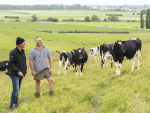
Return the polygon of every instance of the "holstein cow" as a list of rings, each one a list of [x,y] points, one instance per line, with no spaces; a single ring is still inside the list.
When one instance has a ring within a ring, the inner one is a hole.
[[[82,72],[84,64],[85,63],[87,62],[88,56],[85,50],[84,51],[84,46],[82,50],[82,48],[78,48],[76,51],[75,49],[73,53],[72,51],[73,57],[72,55],[72,60],[75,65],[76,75],[78,75],[78,67],[79,65],[80,67],[80,75],[82,75]],[[78,66],[77,66],[77,65],[78,65]]]
[[[5,71],[7,69],[8,72],[9,70],[9,61],[4,61],[0,62],[0,71]]]
[[[74,68],[74,65],[72,61],[72,54],[73,53],[64,51],[60,54],[60,58],[58,68],[58,75],[60,75],[60,72],[62,64],[64,64],[64,74],[68,73],[67,72],[67,68],[68,64],[71,64]]]
[[[96,60],[96,57],[99,51],[99,47],[94,47],[96,48],[90,48],[90,49],[89,53],[90,51],[89,55],[91,60],[91,55],[93,59],[94,55]]]
[[[100,46],[100,50],[101,62],[101,69],[103,69],[103,66],[107,58],[110,59],[111,59],[111,68],[113,65],[113,56],[112,58],[113,48],[114,44],[103,44]]]
[[[139,61],[141,60],[140,56],[141,58],[141,44],[142,44],[140,39],[138,38],[133,38],[133,39],[125,41],[119,41],[115,42],[114,48],[113,51],[113,58],[115,62],[116,70],[116,75],[120,75],[121,73],[121,67],[123,59],[132,59],[132,67],[131,71],[134,71],[135,59],[135,55],[137,55],[138,71],[139,69]],[[117,63],[119,60],[119,64]]]

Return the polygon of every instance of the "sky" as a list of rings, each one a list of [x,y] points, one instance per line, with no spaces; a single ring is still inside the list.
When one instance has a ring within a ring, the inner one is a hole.
[[[150,5],[150,0],[0,0],[0,4],[4,4],[19,5],[29,5],[42,4],[40,5],[45,4],[43,5],[48,4],[58,4],[71,5],[75,4],[86,5],[127,5],[125,4],[130,5],[142,5],[147,4],[145,5]]]

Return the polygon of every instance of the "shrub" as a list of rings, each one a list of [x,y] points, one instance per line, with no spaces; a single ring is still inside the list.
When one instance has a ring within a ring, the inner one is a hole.
[[[58,31],[58,33],[111,33],[124,34],[129,34],[129,32],[125,32],[127,31],[123,32],[111,31],[101,31],[103,32],[97,31],[80,31],[74,30],[76,31]]]
[[[93,15],[91,20],[95,22],[99,22],[100,21],[100,17],[99,19],[96,15]]]
[[[75,21],[73,18],[71,19],[64,19],[61,21]]]
[[[130,22],[130,20],[126,20],[126,22]]]
[[[85,22],[85,20],[81,20],[77,19],[76,22]]]
[[[53,19],[54,18],[50,17],[45,20],[47,21],[53,21]]]
[[[106,18],[102,21],[106,22],[108,20]]]
[[[91,22],[90,17],[88,16],[85,17],[85,22]]]
[[[35,14],[31,16],[32,18],[33,23],[35,21],[37,21],[37,16]]]
[[[5,18],[8,18],[19,19],[19,16],[5,16]]]
[[[72,18],[70,19],[67,20],[69,21],[76,21]]]
[[[52,31],[38,31],[41,32],[52,33]]]
[[[49,18],[45,20],[47,21],[58,22],[58,19],[56,18],[49,17]]]
[[[56,18],[54,18],[52,22],[58,22],[58,19]]]
[[[130,22],[137,22],[137,20],[133,20]]]
[[[119,18],[116,16],[110,16],[110,18],[109,16],[107,20],[110,21],[119,21]]]

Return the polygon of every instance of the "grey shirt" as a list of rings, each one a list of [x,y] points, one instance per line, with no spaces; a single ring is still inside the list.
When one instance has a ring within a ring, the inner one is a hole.
[[[42,49],[42,51],[40,51],[36,46],[32,49],[31,49],[28,59],[33,60],[33,67],[36,74],[40,73],[42,71],[46,68],[49,68],[48,63],[48,58],[52,56],[52,54],[48,47],[43,46]]]

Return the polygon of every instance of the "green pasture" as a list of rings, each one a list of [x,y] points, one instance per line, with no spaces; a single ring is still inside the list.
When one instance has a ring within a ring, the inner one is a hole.
[[[92,17],[92,15],[97,15],[100,19],[104,20],[102,19],[107,18],[109,17],[105,15],[108,14],[122,14],[122,16],[119,16],[119,20],[140,20],[139,15],[135,15],[137,14],[137,12],[134,12],[136,14],[134,15],[133,16],[133,12],[117,12],[112,11],[108,12],[92,11],[83,11],[77,10],[73,11],[71,10],[67,10],[61,11],[55,10],[53,11],[6,11],[2,12],[1,10],[0,15],[0,20],[5,20],[4,16],[19,16],[20,18],[20,20],[22,20],[26,21],[27,19],[31,19],[31,16],[35,14],[36,16],[37,14],[38,19],[47,19],[49,17],[57,18],[61,20],[64,19],[69,19],[71,18],[84,20],[86,16]],[[10,19],[5,19],[8,20]]]
[[[106,27],[104,28],[93,26],[92,25],[104,26],[105,23],[101,24],[93,22],[90,24],[85,22],[83,26],[79,23],[74,25],[74,23],[62,24],[60,21],[58,24],[50,23],[24,22],[0,22],[0,61],[7,60],[9,59],[9,53],[15,46],[16,37],[18,36],[22,37],[26,40],[26,44],[25,51],[27,59],[27,72],[26,76],[23,80],[21,89],[19,95],[19,100],[20,106],[12,112],[17,113],[82,113],[146,113],[150,112],[150,79],[149,75],[150,71],[150,67],[148,62],[150,61],[150,50],[149,52],[150,44],[150,37],[149,30],[130,29],[112,28]],[[101,71],[100,56],[98,55],[96,60],[88,58],[88,60],[84,67],[82,76],[75,76],[75,72],[72,72],[72,66],[68,67],[67,73],[65,76],[63,73],[63,65],[62,67],[60,76],[58,76],[58,70],[59,54],[54,52],[57,50],[61,52],[64,50],[67,51],[71,51],[80,47],[84,47],[89,55],[89,48],[99,46],[104,43],[113,43],[118,40],[126,40],[138,37],[142,40],[142,60],[140,64],[140,70],[137,70],[137,62],[135,65],[135,71],[131,73],[132,61],[130,60],[123,61],[121,72],[120,76],[114,74],[116,70],[114,63],[112,69],[110,66],[110,60],[106,60],[103,71],[102,69]],[[35,91],[35,82],[32,75],[30,70],[28,56],[30,51],[35,45],[35,37],[40,35],[43,39],[43,45],[47,46],[52,52],[53,56],[53,75],[55,86],[55,96],[51,97],[48,96],[48,82],[45,80],[41,81],[41,99],[36,99],[34,95]],[[11,79],[5,75],[6,70],[5,72],[0,72],[0,90],[0,112],[4,113],[8,113],[9,111],[10,98],[12,90],[12,86]],[[58,34],[57,32],[62,30],[65,31],[73,30],[98,31],[96,30],[105,31],[111,31],[115,30],[122,31],[129,31],[131,34],[67,34]],[[110,23],[106,26],[113,26],[120,27],[119,24],[114,23]],[[124,27],[132,27],[135,25],[130,24],[126,25],[123,22]],[[52,33],[38,32],[42,30],[52,31]]]

